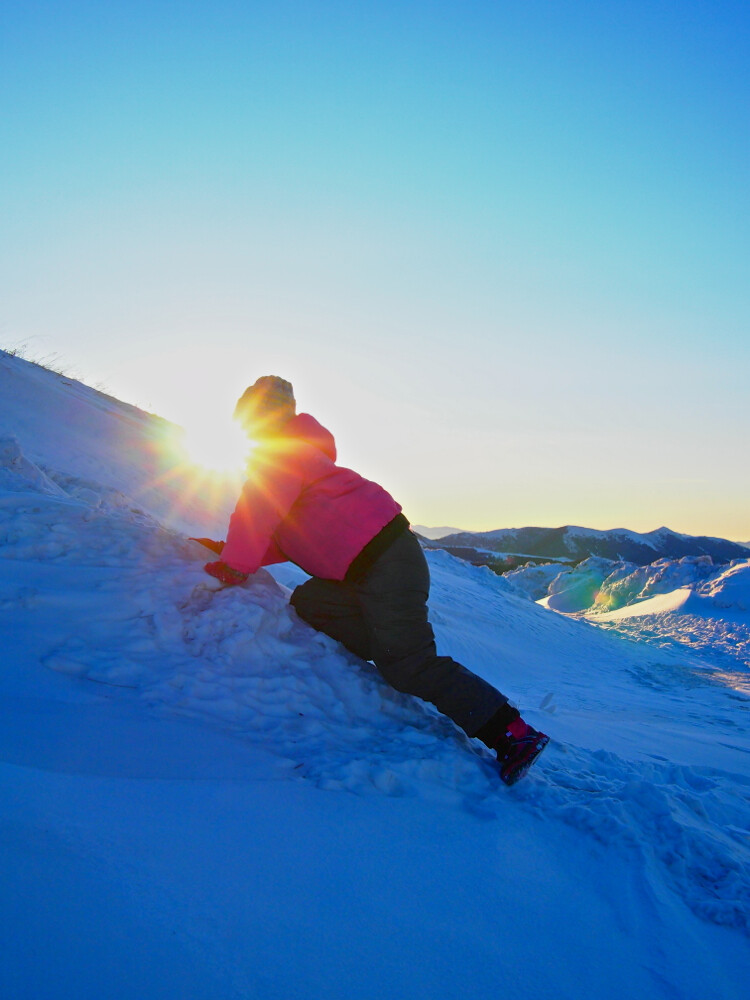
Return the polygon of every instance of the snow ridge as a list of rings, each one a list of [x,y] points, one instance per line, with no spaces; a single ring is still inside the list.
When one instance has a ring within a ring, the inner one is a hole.
[[[734,671],[734,686],[750,692],[750,560],[737,560],[716,566],[708,555],[677,560],[660,559],[646,566],[591,557],[573,568],[550,565],[530,566],[505,574],[504,579],[516,591],[559,613],[584,616],[593,623],[660,646],[687,646],[711,667]]]

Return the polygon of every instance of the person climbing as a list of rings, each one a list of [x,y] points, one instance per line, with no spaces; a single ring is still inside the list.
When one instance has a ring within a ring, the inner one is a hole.
[[[262,566],[290,560],[311,576],[294,590],[290,602],[302,620],[341,643],[354,654],[372,662],[395,689],[430,702],[468,734],[496,752],[502,780],[509,786],[521,778],[549,742],[549,737],[529,726],[502,693],[454,659],[437,653],[434,634],[428,618],[429,570],[422,548],[400,506],[384,488],[337,464],[334,438],[311,414],[297,414],[292,384],[277,376],[262,376],[237,401],[234,417],[255,445],[250,473],[230,520],[225,543],[197,538],[222,558],[206,564],[205,571],[228,587],[242,583]]]

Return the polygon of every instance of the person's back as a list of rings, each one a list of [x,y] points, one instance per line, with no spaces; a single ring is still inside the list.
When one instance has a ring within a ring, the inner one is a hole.
[[[336,451],[333,436],[309,414],[300,414],[292,417],[272,435],[266,436],[255,449],[242,495],[232,516],[223,555],[225,562],[241,572],[253,573],[260,567],[279,560],[279,552],[311,575],[343,581],[351,564],[365,546],[401,511],[401,507],[382,487],[335,463]]]
[[[502,693],[452,658],[438,655],[427,609],[430,583],[426,558],[399,505],[382,487],[337,464],[334,437],[307,413],[298,416],[291,384],[275,376],[265,376],[248,388],[238,402],[234,413],[250,437],[258,441],[250,473],[232,517],[225,544],[203,539],[222,559],[206,565],[206,571],[226,585],[240,584],[263,565],[284,560],[296,562],[311,578],[294,590],[290,602],[302,620],[340,642],[357,655],[372,660],[393,688],[431,702],[470,736],[478,738],[497,753],[502,780],[511,785],[522,776],[548,743],[548,737],[527,725]]]

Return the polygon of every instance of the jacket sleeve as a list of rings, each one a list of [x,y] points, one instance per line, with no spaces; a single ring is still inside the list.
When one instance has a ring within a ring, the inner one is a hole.
[[[270,459],[258,463],[250,477],[244,485],[235,509],[231,516],[225,545],[222,554],[222,561],[232,568],[242,572],[254,573],[263,565],[284,560],[283,555],[273,541],[273,534],[303,490],[306,478],[303,471],[297,463],[280,461],[275,462]]]

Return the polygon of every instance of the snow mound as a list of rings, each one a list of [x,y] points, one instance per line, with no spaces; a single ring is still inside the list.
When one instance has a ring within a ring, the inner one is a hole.
[[[709,556],[688,556],[678,560],[662,558],[645,567],[633,567],[629,573],[625,567],[619,567],[603,580],[594,610],[613,610],[647,600],[657,594],[666,594],[685,587],[693,587],[719,571]]]
[[[744,561],[714,571],[707,580],[648,598],[615,611],[591,615],[589,620],[633,638],[657,644],[663,648],[678,646],[687,647],[713,669],[719,671],[735,689],[750,693],[750,562]]]
[[[9,492],[20,492],[28,489],[37,490],[55,496],[64,496],[64,492],[40,469],[23,455],[18,440],[12,436],[0,437],[0,490],[5,490]]]
[[[750,560],[735,563],[717,575],[709,579],[697,589],[697,593],[709,599],[716,609],[750,612]]]
[[[372,666],[357,660],[336,643],[302,623],[288,604],[288,592],[263,570],[240,588],[217,589],[201,570],[206,550],[133,511],[93,511],[82,503],[43,495],[0,498],[0,528],[4,559],[41,563],[49,574],[75,568],[66,585],[71,627],[41,652],[44,665],[60,673],[137,692],[149,707],[207,720],[272,750],[281,764],[323,787],[363,791],[374,787],[393,795],[414,794],[458,799],[489,794],[492,779],[471,755],[455,756],[456,744],[466,741],[453,725],[423,704],[392,690]],[[3,600],[3,608],[38,606],[50,599],[24,588]]]
[[[590,557],[573,569],[561,572],[551,581],[547,597],[542,602],[545,607],[564,613],[576,613],[587,609],[596,604],[602,591],[604,582],[612,573],[614,564],[609,560],[598,557]],[[625,564],[629,570],[631,564]]]
[[[550,609],[569,614],[585,612],[589,614],[606,613],[646,601],[657,594],[667,594],[684,587],[697,589],[698,585],[721,575],[725,567],[715,566],[710,556],[686,556],[678,560],[662,558],[644,566],[622,561],[617,562],[599,557],[590,557],[574,567],[559,569],[555,574],[552,567],[526,567],[505,575],[518,591],[524,592]],[[546,579],[548,583],[545,594],[539,593]]]
[[[558,563],[552,563],[536,564],[531,563],[503,574],[503,579],[512,585],[515,592],[523,595],[534,601],[542,600],[548,593],[552,583],[563,571]]]
[[[263,570],[241,587],[218,589],[202,574],[203,548],[131,511],[93,512],[82,503],[38,493],[36,497],[10,493],[0,505],[4,560],[19,563],[19,581],[30,575],[35,585],[4,589],[0,608],[13,616],[31,613],[40,624],[39,660],[52,671],[137,698],[151,714],[180,716],[199,721],[271,753],[276,762],[276,775],[308,781],[319,788],[368,795],[404,796],[451,804],[481,816],[500,816],[499,782],[489,755],[428,706],[392,690],[374,669],[300,621],[288,604],[288,591]],[[631,856],[656,865],[694,911],[715,922],[744,928],[750,907],[750,859],[742,857],[736,837],[727,830],[740,824],[742,809],[721,775],[709,769],[630,761],[615,751],[590,751],[570,744],[549,749],[544,766],[516,794],[532,812],[562,821],[608,845],[625,861]],[[485,568],[470,566],[444,553],[431,554],[437,601],[435,620],[445,630],[451,615],[475,616],[478,633],[488,630],[490,620],[501,615],[508,634],[544,613],[507,593],[507,585]]]
[[[715,627],[710,646],[676,647],[674,619],[739,629],[745,620],[749,562],[707,571],[702,563],[663,566],[620,589],[661,607],[611,623],[606,615],[555,616],[528,599],[529,589],[439,551],[427,552],[433,583],[429,607],[440,647],[501,688],[553,742],[524,782],[509,790],[500,784],[492,755],[426,704],[392,690],[375,670],[299,620],[287,600],[302,571],[286,564],[254,575],[241,587],[222,589],[202,571],[207,553],[180,528],[189,515],[191,534],[211,534],[219,514],[194,485],[192,506],[184,506],[184,471],[161,467],[159,482],[144,480],[157,438],[156,425],[74,386],[0,365],[12,394],[0,398],[0,631],[0,792],[7,809],[0,860],[13,939],[3,964],[19,964],[18,984],[38,969],[39,912],[58,914],[45,946],[70,981],[65,942],[80,948],[80,967],[108,982],[129,947],[118,942],[105,969],[99,927],[113,906],[136,926],[138,965],[163,928],[179,927],[186,947],[165,965],[165,978],[177,981],[184,957],[196,954],[205,979],[187,996],[294,995],[302,981],[318,996],[421,995],[445,998],[468,988],[483,995],[508,973],[508,953],[523,957],[522,981],[544,995],[668,996],[738,998],[747,979],[750,900],[748,699]],[[574,608],[634,574],[633,566],[594,561],[552,578],[559,600]],[[126,453],[109,436],[114,421],[129,427]],[[61,415],[72,401],[77,418],[60,437]],[[656,592],[693,572],[696,585]],[[403,990],[404,969],[417,967],[414,990]],[[443,950],[446,913],[451,913],[451,954]],[[607,956],[598,972],[591,953]]]
[[[720,663],[724,678],[737,690],[750,690],[750,678],[745,673],[750,665],[750,560],[739,560],[716,566],[709,555],[672,559],[663,558],[644,566],[592,557],[573,567],[554,572],[552,567],[524,567],[505,576],[516,592],[535,600],[540,606],[566,615],[579,616],[605,628],[618,630],[630,638],[654,644],[661,648],[688,647],[706,663],[715,667]]]

